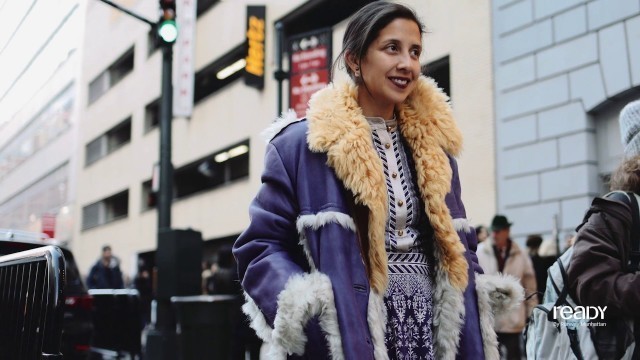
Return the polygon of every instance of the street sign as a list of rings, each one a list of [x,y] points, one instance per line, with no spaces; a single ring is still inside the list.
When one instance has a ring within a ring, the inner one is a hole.
[[[289,51],[290,57],[290,92],[289,96],[290,102],[290,108],[294,109],[298,117],[304,117],[310,97],[317,91],[325,87],[330,81],[332,34],[330,29],[323,29],[291,38]]]
[[[195,45],[196,7],[196,0],[178,0],[176,4],[177,6],[177,21],[180,35],[175,44],[175,48],[176,56],[174,61],[173,98],[173,116],[178,117],[191,117],[193,109],[194,89],[194,67]]]
[[[265,25],[266,17],[266,6],[247,6],[247,30],[246,34],[247,42],[247,52],[245,68],[245,84],[258,89],[264,89],[264,84],[265,51],[266,29]]]

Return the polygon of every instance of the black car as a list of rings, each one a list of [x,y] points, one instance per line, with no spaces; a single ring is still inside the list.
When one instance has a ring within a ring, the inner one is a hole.
[[[88,292],[80,276],[73,254],[63,244],[47,238],[45,234],[32,233],[20,231],[0,229],[0,256],[19,252],[49,245],[59,246],[65,258],[66,268],[65,301],[62,341],[62,351],[65,360],[70,359],[87,359],[90,353],[93,330],[92,316],[93,308],[93,298]]]

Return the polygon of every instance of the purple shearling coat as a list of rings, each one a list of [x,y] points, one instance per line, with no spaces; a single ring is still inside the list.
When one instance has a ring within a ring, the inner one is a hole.
[[[251,223],[233,246],[247,302],[243,308],[257,333],[269,346],[269,358],[301,357],[312,359],[388,359],[384,343],[385,315],[383,297],[386,284],[386,256],[384,252],[384,223],[388,215],[386,192],[381,165],[371,142],[370,130],[357,105],[357,86],[349,83],[329,87],[316,94],[310,103],[307,119],[297,121],[292,113],[275,125],[266,151],[262,185],[250,208]],[[420,78],[418,85],[404,104],[396,110],[399,116],[399,127],[412,155],[424,209],[435,233],[433,255],[435,259],[434,306],[434,345],[437,359],[498,359],[496,336],[493,327],[493,312],[509,306],[492,301],[489,293],[499,288],[502,293],[510,293],[517,302],[518,285],[504,283],[503,279],[483,280],[475,253],[477,242],[473,229],[468,225],[462,199],[456,159],[452,156],[460,150],[461,139],[445,97],[430,79]]]

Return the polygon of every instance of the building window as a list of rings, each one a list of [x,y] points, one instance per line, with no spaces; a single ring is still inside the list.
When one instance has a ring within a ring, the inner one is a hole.
[[[206,66],[195,74],[194,89],[194,103],[196,103],[242,77],[244,70],[244,64],[246,53],[246,43],[242,43],[218,59]]]
[[[148,180],[142,183],[142,202],[141,200],[142,207],[142,211],[148,210],[156,207],[157,203],[157,193],[152,190],[152,180]]]
[[[451,100],[452,96],[450,82],[450,63],[449,56],[433,61],[428,64],[423,66],[422,71],[423,74],[434,79],[438,85],[449,97]]]
[[[152,28],[148,33],[147,38],[147,57],[150,57],[154,52],[160,48],[158,36],[156,28]]]
[[[131,47],[118,59],[103,72],[94,79],[89,85],[89,94],[88,99],[90,105],[97,100],[112,87],[113,87],[132,71],[134,67],[134,47]]]
[[[63,135],[71,127],[74,102],[74,87],[72,83],[57,95],[35,116],[19,131],[0,148],[0,179],[2,179],[12,171],[26,161],[36,153]]]
[[[131,117],[129,117],[99,137],[93,140],[86,145],[85,167],[119,149],[130,142],[131,138]]]
[[[174,190],[173,197],[177,200],[204,191],[210,190],[215,188],[249,176],[249,159],[250,149],[249,140],[244,141],[206,156],[179,168],[174,171]],[[142,183],[142,211],[156,207],[157,202],[157,194],[152,191],[152,184],[150,179]]]
[[[145,133],[150,131],[155,128],[159,125],[160,111],[160,100],[159,98],[148,104],[145,108],[145,118],[144,129]]]
[[[128,206],[129,190],[124,191],[92,204],[83,207],[82,217],[82,226],[83,230],[106,224],[110,222],[125,218],[128,216]]]
[[[221,0],[200,0],[198,1],[197,2],[197,17],[201,16],[203,14],[208,10],[214,5],[220,1]]]

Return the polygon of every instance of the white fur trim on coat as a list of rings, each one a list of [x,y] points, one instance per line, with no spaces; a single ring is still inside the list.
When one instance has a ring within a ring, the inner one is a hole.
[[[272,124],[260,133],[260,136],[268,143],[277,135],[288,125],[299,121],[304,118],[298,118],[297,115],[293,109],[289,109],[284,111],[280,117],[275,120]]]
[[[349,215],[339,212],[331,211],[319,212],[321,213],[300,216],[297,221],[297,228],[300,238],[299,244],[303,246],[303,250],[311,268],[313,271],[317,270],[316,266],[310,253],[308,242],[305,233],[305,229],[309,228],[314,231],[330,223],[336,223],[349,230],[356,231],[356,226],[354,220]]]
[[[524,296],[524,290],[519,281],[516,277],[510,275],[502,274],[491,275],[487,274],[483,274],[476,277],[476,290],[478,294],[484,293],[488,295],[488,302],[494,317],[510,311],[516,308],[523,302]]]
[[[487,275],[476,274],[476,288],[480,327],[482,336],[485,359],[490,360],[500,360],[500,355],[498,349],[497,335],[494,328],[494,318],[490,303],[490,295],[486,292],[484,287],[478,287],[478,283],[483,280],[478,280],[478,279]]]
[[[332,359],[337,360],[344,359],[336,309],[331,282],[327,275],[317,272],[309,274],[299,274],[292,276],[278,296],[278,309],[275,317],[273,330],[269,327],[264,316],[255,303],[247,295],[247,303],[241,308],[251,318],[251,326],[268,347],[268,359],[286,359],[287,354],[303,355],[307,339],[304,329],[308,321],[314,317],[318,316],[320,326],[326,337]]]
[[[377,360],[388,360],[388,354],[385,342],[385,331],[387,323],[387,318],[386,309],[382,295],[377,294],[374,290],[370,290],[367,313],[367,319],[372,338],[374,349],[374,358]]]
[[[467,219],[465,218],[456,218],[458,219],[453,219],[453,224],[456,231],[463,231],[467,233],[471,233],[471,227]]]
[[[433,321],[435,354],[438,359],[455,359],[459,345],[460,333],[464,320],[465,311],[463,291],[455,288],[448,279],[448,273],[436,265],[436,277],[434,285],[435,289],[433,294],[434,306],[434,317]]]

